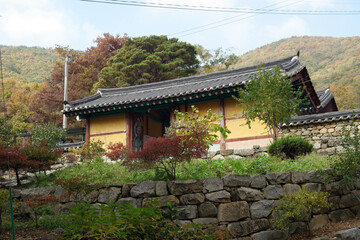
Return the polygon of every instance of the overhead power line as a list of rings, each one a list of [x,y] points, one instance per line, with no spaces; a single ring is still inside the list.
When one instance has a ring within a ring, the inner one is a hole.
[[[136,1],[116,0],[80,0],[80,1],[96,3],[113,4],[122,5],[143,7],[160,8],[170,9],[185,10],[199,11],[218,12],[222,12],[245,13],[257,13],[261,14],[284,15],[360,15],[360,10],[293,10],[285,9],[287,10],[273,9],[269,9],[247,8],[231,8],[217,7],[205,6],[185,5],[165,3],[145,2]]]
[[[246,14],[241,14],[231,17],[220,20],[204,25],[195,27],[185,30],[169,35],[169,36],[173,36],[176,35],[177,37],[181,37],[190,35],[208,30],[216,28],[236,22],[250,18],[260,15],[262,14],[260,13],[256,13],[251,15],[246,16]],[[280,2],[266,6],[260,9],[265,9],[271,7],[278,6],[276,9],[284,8],[285,7],[299,3],[304,1],[305,0],[301,0],[294,2],[281,6],[277,5],[290,1],[289,0],[285,0]],[[233,20],[231,19],[236,19],[237,20]],[[231,20],[233,21],[227,21]],[[241,17],[243,18],[238,18]]]

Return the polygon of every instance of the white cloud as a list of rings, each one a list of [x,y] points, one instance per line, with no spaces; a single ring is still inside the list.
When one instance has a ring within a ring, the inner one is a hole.
[[[44,11],[33,9],[28,9],[24,11],[20,11],[13,9],[11,9],[4,14],[4,21],[1,27],[5,34],[11,39],[18,43],[22,42],[31,41],[39,41],[39,43],[43,43],[48,46],[50,44],[54,44],[54,41],[61,41],[66,37],[62,35],[65,32],[66,28],[64,25],[65,16],[62,13],[54,11]]]
[[[279,26],[275,25],[266,26],[266,31],[269,39],[270,38],[273,42],[273,40],[277,40],[283,38],[294,36],[305,35],[309,35],[310,31],[306,21],[298,17],[293,17],[288,20],[286,20],[283,24]]]
[[[243,52],[245,48],[246,49],[258,40],[257,31],[255,24],[254,26],[251,21],[241,21],[239,22],[227,25],[224,29],[225,38],[227,42],[228,42],[230,46],[234,46],[237,52]]]
[[[10,0],[12,1],[6,0],[0,0],[0,3],[2,7],[6,6],[6,5],[15,7],[19,8],[34,8],[45,7],[51,5],[51,1],[47,0]]]
[[[100,33],[91,24],[79,22],[74,16],[71,16],[69,12],[59,7],[58,1],[42,0],[17,0],[9,2],[9,1],[0,0],[0,3],[2,7],[1,12],[2,17],[0,19],[0,34],[2,37],[2,44],[15,45],[41,46],[46,47],[53,47],[57,44],[65,46],[69,45],[72,48],[79,48],[79,46],[73,46],[70,44],[77,42],[90,42],[89,39],[94,40]]]

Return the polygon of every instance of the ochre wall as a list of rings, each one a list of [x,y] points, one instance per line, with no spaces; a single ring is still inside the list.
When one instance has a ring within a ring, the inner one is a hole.
[[[114,114],[116,115],[111,115],[91,118],[90,123],[90,140],[99,140],[103,142],[106,146],[110,143],[121,142],[126,145],[126,121],[125,114]]]
[[[226,99],[225,100],[225,117],[226,125],[231,131],[231,135],[230,133],[228,137],[229,139],[233,138],[237,138],[257,136],[267,135],[269,134],[267,130],[265,125],[258,121],[255,121],[251,123],[251,128],[249,128],[246,124],[246,120],[242,116],[242,108],[238,106],[238,102],[234,99],[230,98]]]
[[[241,113],[241,109],[238,105],[237,101],[231,98],[228,98],[224,100],[225,124],[231,132],[226,140],[226,148],[232,149],[253,147],[251,146],[258,143],[260,146],[267,145],[269,141],[267,137],[269,134],[264,125],[259,122],[251,122],[251,129],[245,124],[246,122]],[[126,119],[125,114],[118,114],[91,118],[90,123],[90,140],[100,140],[107,145],[111,142],[121,142],[126,145]],[[187,110],[191,112],[191,105],[198,107],[200,115],[205,115],[208,109],[212,109],[213,113],[219,116],[220,114],[220,99],[213,100],[192,104],[188,104]],[[158,137],[162,135],[162,124],[153,120],[148,117],[144,117],[144,135],[151,137]],[[157,118],[162,118],[155,110],[148,113]],[[179,107],[183,113],[185,110],[185,106],[183,105]]]
[[[210,100],[212,101],[203,102],[192,104],[189,106],[188,107],[188,111],[191,111],[191,105],[193,105],[198,108],[199,112],[199,114],[204,115],[205,115],[208,110],[208,109],[212,109],[212,112],[218,116],[220,115],[220,100]]]
[[[251,147],[254,145],[262,145],[260,146],[268,145],[269,141],[268,137],[269,133],[265,126],[261,122],[257,121],[251,123],[251,129],[246,124],[246,120],[242,116],[242,109],[238,106],[238,102],[232,98],[225,98],[224,102],[225,124],[231,132],[226,140],[226,148],[230,149],[247,148]],[[220,99],[192,104],[189,104],[187,108],[190,113],[191,109],[191,105],[195,106],[199,109],[199,113],[203,115],[211,108],[216,115],[220,116]],[[182,112],[186,111],[185,110],[185,106],[183,105],[179,107]]]

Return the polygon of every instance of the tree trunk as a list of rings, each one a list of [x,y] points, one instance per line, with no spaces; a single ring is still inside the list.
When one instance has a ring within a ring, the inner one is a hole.
[[[21,183],[19,176],[18,169],[15,169],[17,183],[18,187],[19,185],[20,187]]]

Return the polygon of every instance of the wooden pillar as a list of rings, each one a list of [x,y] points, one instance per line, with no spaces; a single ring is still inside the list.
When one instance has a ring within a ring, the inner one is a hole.
[[[90,142],[90,117],[87,117],[85,121],[85,130],[86,128],[85,137],[85,142],[86,144]]]
[[[220,123],[221,127],[225,127],[226,126],[225,117],[225,109],[224,98],[221,98],[220,101],[220,116],[223,116],[223,118],[221,118]],[[221,134],[220,144],[220,148],[221,150],[225,150],[226,148],[226,141],[222,135]]]
[[[176,120],[176,117],[174,113],[175,109],[176,108],[172,107],[170,109],[170,121],[172,122]]]
[[[132,151],[133,149],[133,117],[131,113],[129,112],[130,113],[126,113],[126,146],[128,150]]]

